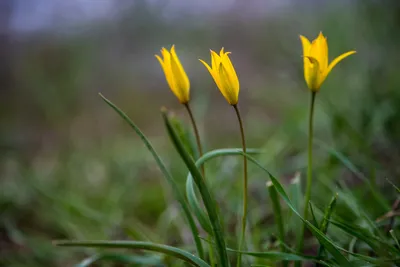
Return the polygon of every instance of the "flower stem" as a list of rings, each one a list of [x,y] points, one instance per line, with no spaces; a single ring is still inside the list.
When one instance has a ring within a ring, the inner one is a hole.
[[[244,155],[243,159],[244,173],[243,172],[244,177],[243,184],[243,205],[242,224],[241,235],[239,245],[239,250],[242,250],[243,246],[245,242],[245,236],[247,217],[247,206],[248,206],[247,202],[248,188],[247,167],[247,159]],[[238,119],[240,128],[243,151],[245,154],[246,152],[246,146],[244,130],[242,121],[240,113],[238,108],[237,105],[233,105],[234,108]],[[237,262],[237,267],[241,267],[241,255],[242,254],[238,253]]]
[[[201,144],[199,132],[191,109],[189,105],[189,103],[185,103],[184,105],[189,115],[191,121],[195,136],[198,150],[199,156],[200,157],[202,157],[203,153]],[[203,177],[204,179],[205,177],[205,172],[204,165],[202,165],[201,169]]]
[[[303,218],[307,221],[308,213],[308,204],[310,200],[312,180],[312,154],[313,132],[313,120],[316,92],[311,92],[310,109],[309,115],[308,136],[308,157],[307,180],[306,189],[303,208],[304,209]],[[302,253],[303,248],[304,244],[304,239],[305,229],[306,225],[303,223],[302,225],[297,249],[298,253]],[[297,262],[295,266],[300,266],[301,263]]]
[[[200,135],[198,130],[197,125],[195,120],[191,109],[189,103],[184,104],[184,105],[189,115],[192,125],[196,140],[199,157],[199,158],[203,156],[203,153],[200,139]],[[212,242],[212,237],[210,236],[208,236],[208,240],[210,241],[209,250],[209,258],[211,267],[214,267],[215,264],[214,259],[213,246],[211,240]],[[203,179],[205,179],[205,171],[204,164],[202,164],[201,168]]]

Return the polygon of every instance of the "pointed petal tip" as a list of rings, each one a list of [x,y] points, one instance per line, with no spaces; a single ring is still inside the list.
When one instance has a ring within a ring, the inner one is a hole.
[[[305,36],[300,34],[299,37],[302,42],[303,40],[306,41],[310,42],[310,40],[306,37]]]

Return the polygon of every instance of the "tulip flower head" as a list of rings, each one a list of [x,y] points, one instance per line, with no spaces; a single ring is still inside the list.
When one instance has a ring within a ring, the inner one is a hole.
[[[224,52],[224,48],[222,48],[219,55],[211,49],[211,68],[207,63],[200,59],[201,62],[203,63],[210,73],[222,94],[230,105],[235,105],[238,103],[239,87],[239,81],[237,75],[228,55],[231,53],[229,52]]]
[[[168,84],[173,93],[175,94],[181,104],[186,104],[190,101],[190,83],[188,77],[179,60],[175,51],[175,46],[173,45],[169,51],[163,47],[161,50],[162,58],[156,54],[155,56],[161,64],[163,70]]]
[[[300,36],[303,48],[304,66],[304,75],[307,85],[312,92],[318,92],[322,84],[330,72],[340,61],[349,56],[357,52],[355,51],[350,51],[345,53],[341,55],[336,58],[328,65],[328,49],[327,38],[320,32],[319,36],[311,43],[307,38],[301,35]]]

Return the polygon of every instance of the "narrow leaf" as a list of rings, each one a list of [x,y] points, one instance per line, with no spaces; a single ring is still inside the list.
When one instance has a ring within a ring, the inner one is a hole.
[[[162,116],[168,133],[173,144],[180,155],[182,159],[191,173],[196,184],[199,190],[201,196],[210,221],[218,253],[218,257],[221,267],[228,267],[229,265],[222,228],[218,214],[216,208],[216,203],[207,186],[205,181],[195,163],[193,159],[185,149],[169,121],[166,109],[162,109]]]
[[[116,262],[124,264],[138,264],[145,265],[150,266],[148,265],[154,266],[161,265],[162,263],[160,258],[150,257],[147,256],[131,255],[112,253],[104,253],[100,254],[97,254],[85,259],[80,263],[74,266],[77,267],[86,267],[90,266],[94,263],[100,261],[107,261]]]
[[[332,198],[324,213],[324,216],[321,223],[320,229],[325,235],[327,232],[327,231],[329,224],[330,219],[333,212],[335,208],[338,194],[336,193]],[[318,253],[318,257],[321,257],[324,251],[324,247],[321,245],[319,248]]]
[[[311,202],[309,202],[310,213],[311,213],[312,218],[314,226],[317,226],[318,228],[318,224],[319,225],[315,215],[313,206]]]
[[[368,185],[369,190],[370,190],[373,197],[375,198],[376,202],[380,204],[382,208],[386,210],[390,209],[390,206],[382,195],[365,175],[344,155],[340,152],[331,147],[327,146],[326,144],[321,141],[317,140],[315,140],[315,142],[319,147],[323,149],[343,163],[343,165],[347,167],[355,176]]]
[[[278,234],[279,238],[281,242],[280,243],[281,251],[284,252],[286,251],[285,246],[283,245],[285,238],[285,233],[283,221],[282,216],[282,212],[280,203],[277,192],[272,182],[268,181],[267,186],[272,204],[275,221],[276,226],[277,224]]]
[[[208,233],[211,234],[212,228],[206,214],[203,210],[197,198],[195,193],[195,189],[193,183],[193,177],[189,171],[186,182],[186,193],[190,207],[198,220],[203,229]],[[206,153],[196,161],[195,165],[199,168],[208,161],[217,157],[234,155],[242,156],[242,148],[234,148],[230,149],[219,149],[210,151]],[[257,154],[262,152],[256,149],[247,149],[247,154]]]
[[[188,252],[175,247],[148,242],[132,241],[55,241],[54,244],[58,246],[79,247],[87,247],[108,248],[139,249],[144,250],[153,251],[165,254],[178,258],[194,266],[203,267],[210,267],[206,262]]]
[[[393,229],[392,228],[389,232],[392,237],[396,243],[397,246],[400,250],[400,245],[398,240],[395,234]]]
[[[271,181],[274,185],[277,191],[281,196],[291,210],[302,220],[317,239],[319,240],[320,244],[324,245],[325,247],[337,261],[341,266],[352,266],[345,256],[343,256],[336,246],[332,240],[331,240],[318,229],[314,226],[308,221],[304,219],[294,207],[288,196],[282,186],[276,178],[265,168],[255,159],[251,156],[247,154],[244,154],[248,159],[268,174]]]
[[[180,191],[178,186],[172,176],[167,169],[165,165],[158,154],[155,150],[152,145],[148,139],[136,124],[121,110],[114,104],[106,98],[101,94],[99,94],[102,99],[127,122],[140,138],[146,147],[150,152],[155,160],[162,173],[169,183],[173,191],[174,195],[182,207],[185,216],[189,224],[192,234],[194,240],[196,245],[198,255],[202,258],[204,258],[204,252],[201,241],[199,237],[199,233],[194,220],[191,213],[183,194]]]

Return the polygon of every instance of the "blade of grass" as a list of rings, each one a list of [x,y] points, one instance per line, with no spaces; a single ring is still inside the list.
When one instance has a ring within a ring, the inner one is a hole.
[[[273,211],[275,220],[275,224],[277,225],[278,234],[279,238],[282,242],[280,244],[281,250],[283,252],[287,251],[286,250],[282,243],[285,239],[285,233],[283,221],[282,216],[282,212],[280,202],[278,197],[277,192],[272,182],[268,181],[266,185],[268,189],[270,198],[272,203]]]
[[[225,241],[223,235],[222,227],[220,221],[216,208],[216,202],[210,192],[198,168],[197,168],[193,159],[185,149],[183,145],[179,139],[170,122],[167,113],[167,111],[164,107],[161,111],[164,122],[171,140],[174,146],[178,152],[192,175],[195,182],[198,188],[208,215],[211,225],[213,231],[213,235],[215,240],[218,253],[218,259],[221,267],[228,267],[229,263],[225,246]]]
[[[267,259],[273,261],[305,261],[324,262],[315,257],[316,256],[311,256],[298,254],[293,251],[293,253],[282,252],[276,251],[261,252],[245,251],[240,251],[235,249],[227,248],[226,248],[228,252],[232,252],[239,253],[249,255],[254,257],[259,258]],[[202,238],[204,241],[209,242],[209,241]],[[214,241],[212,244],[215,245]]]
[[[297,210],[293,205],[288,196],[284,190],[282,186],[276,178],[254,158],[248,154],[241,153],[244,155],[252,162],[267,173],[269,176],[271,181],[275,187],[277,191],[292,211],[303,221],[318,240],[322,244],[326,247],[328,251],[332,254],[341,265],[342,266],[351,266],[349,262],[340,252],[335,244],[327,237],[308,221],[303,219],[301,215],[299,214]]]
[[[114,104],[106,98],[101,94],[99,94],[102,99],[115,111],[126,121],[137,134],[143,142],[154,158],[156,162],[162,173],[169,183],[173,191],[174,195],[182,207],[185,216],[187,220],[193,236],[196,246],[199,257],[203,259],[204,257],[204,252],[201,241],[199,237],[199,233],[187,203],[183,195],[180,191],[178,186],[167,169],[165,165],[158,154],[155,150],[150,142],[140,129],[127,115]]]
[[[100,253],[102,254],[97,254],[85,259],[80,263],[74,266],[77,267],[86,267],[90,266],[94,263],[100,261],[106,261],[117,262],[123,264],[138,264],[145,265],[150,266],[148,265],[154,266],[161,265],[162,263],[160,258],[149,257],[145,256],[133,255],[129,255],[113,253]]]
[[[315,143],[321,148],[326,151],[340,161],[346,167],[358,178],[362,181],[366,183],[372,195],[376,201],[378,203],[386,210],[390,210],[390,206],[385,199],[366,176],[344,155],[340,152],[331,147],[328,146],[323,142],[319,140],[315,140]]]
[[[194,266],[203,267],[210,267],[208,264],[198,257],[195,256],[188,252],[175,247],[148,242],[134,241],[53,241],[54,245],[58,246],[79,247],[85,247],[108,248],[139,249],[144,250],[153,251],[165,254],[178,258]]]
[[[386,256],[389,251],[398,255],[400,255],[400,252],[395,249],[392,245],[383,240],[371,235],[371,233],[367,230],[360,227],[355,227],[348,224],[344,222],[340,222],[336,219],[335,221],[330,220],[330,223],[335,226],[347,233],[351,236],[356,237],[360,240],[364,241],[367,244],[378,254],[384,255]]]
[[[291,181],[289,189],[292,202],[296,210],[301,210],[301,206],[304,198],[303,197],[301,186],[301,173],[297,172],[294,177]],[[295,235],[295,240],[298,241],[300,237],[301,233],[301,228],[298,227],[299,223],[301,223],[301,221],[297,216],[293,216],[292,212],[291,210],[290,217],[290,226],[292,230]]]
[[[332,198],[329,204],[325,210],[324,214],[320,227],[319,227],[321,231],[322,232],[326,235],[329,224],[330,219],[335,208],[338,195],[337,192]],[[322,257],[322,256],[324,252],[324,248],[321,244],[318,250],[318,258]]]
[[[227,250],[232,252],[239,253],[251,256],[258,258],[267,259],[273,261],[304,261],[309,262],[309,261],[321,263],[325,265],[325,263],[315,257],[311,256],[299,255],[290,253],[286,253],[277,251],[259,252],[243,251],[239,251],[234,249],[230,249],[228,248]]]
[[[324,179],[320,179],[320,182],[325,185],[327,189],[332,190],[334,187],[336,192],[341,195],[341,199],[343,203],[347,205],[355,215],[369,226],[368,230],[372,233],[374,233],[381,238],[384,238],[384,236],[375,223],[369,216],[365,211],[365,210],[360,207],[359,200],[346,185],[343,181],[339,181],[340,186],[339,188],[331,182]]]
[[[314,226],[318,227],[318,225],[319,225],[315,215],[313,206],[310,200],[309,205],[310,211],[312,218]]]
[[[396,243],[398,249],[400,249],[400,245],[398,240],[395,234],[393,229],[392,228],[389,232],[392,237]]]
[[[276,178],[265,168],[255,159],[251,156],[247,154],[244,154],[248,159],[268,174],[271,181],[274,185],[277,191],[288,206],[306,225],[313,234],[318,240],[330,253],[337,261],[342,267],[347,266],[349,267],[352,266],[346,257],[337,249],[337,245],[325,235],[317,228],[308,221],[304,219],[294,207],[288,196],[282,186]]]
[[[372,257],[364,255],[347,250],[339,247],[337,248],[344,252],[349,254],[350,255],[354,256],[354,257],[367,263],[371,263],[376,264],[379,266],[381,266],[385,263],[387,263],[399,261],[400,258],[395,258],[391,259],[383,258]],[[352,262],[354,262],[353,260]]]
[[[385,179],[393,186],[393,188],[397,190],[398,193],[400,193],[400,189],[391,181],[389,179]]]
[[[195,189],[193,183],[193,177],[189,171],[186,182],[186,193],[189,204],[194,214],[202,227],[207,233],[211,234],[212,230],[209,220],[206,215],[201,206],[195,193]],[[218,149],[210,151],[206,153],[196,161],[196,167],[200,168],[204,164],[208,161],[214,158],[223,156],[236,155],[242,156],[242,148],[234,148],[230,149]],[[248,154],[257,154],[262,152],[256,149],[247,149]]]

